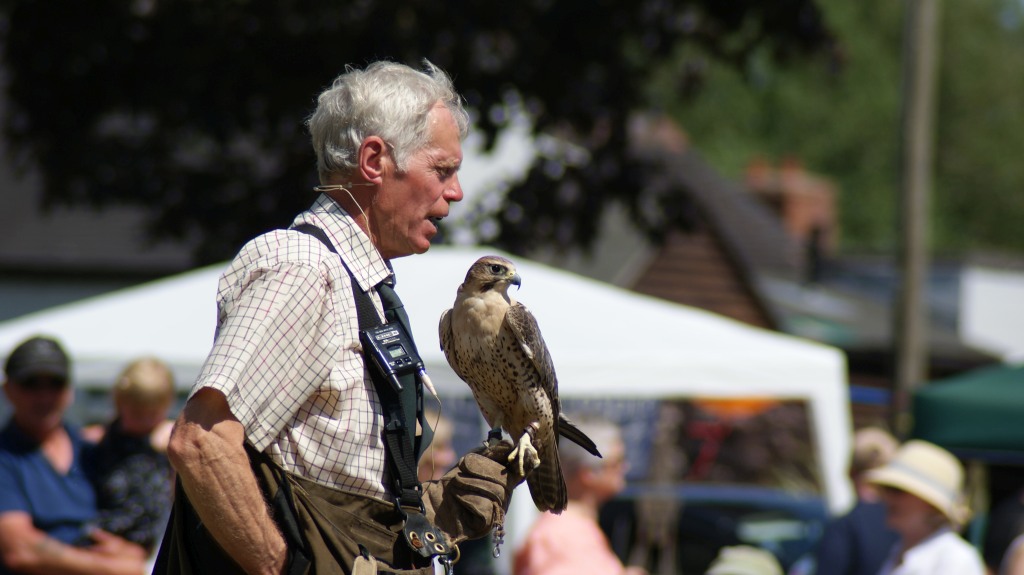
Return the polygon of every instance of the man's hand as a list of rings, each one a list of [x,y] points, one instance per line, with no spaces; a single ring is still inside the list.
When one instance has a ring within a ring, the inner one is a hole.
[[[93,548],[81,548],[70,546],[50,537],[45,533],[35,528],[31,516],[24,512],[2,512],[0,516],[0,560],[3,564],[0,571],[23,573],[46,573],[56,575],[143,575],[145,567],[145,553],[143,549],[106,532],[101,535],[121,541],[124,554],[114,553],[116,544],[109,540],[105,543],[103,552]]]
[[[519,466],[510,464],[509,460],[509,456],[517,447],[506,438],[493,444],[485,442],[483,445],[470,451],[467,455],[472,454],[478,454],[504,466],[506,473],[504,481],[508,490],[508,496],[511,497],[512,490],[525,480],[525,474],[519,474]]]
[[[115,557],[120,557],[137,558],[143,560],[147,560],[148,554],[143,547],[97,527],[93,527],[89,532],[89,535],[95,543],[89,547],[89,549],[100,554]]]
[[[464,540],[481,538],[489,534],[495,525],[502,524],[514,489],[525,479],[508,462],[508,455],[514,446],[506,440],[492,446],[486,446],[473,450],[460,460],[456,466],[437,482],[424,483],[424,502],[427,518],[447,534],[452,544],[457,544]]]

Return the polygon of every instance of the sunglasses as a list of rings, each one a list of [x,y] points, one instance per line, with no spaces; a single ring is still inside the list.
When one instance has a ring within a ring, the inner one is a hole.
[[[62,391],[68,387],[68,379],[54,376],[39,375],[37,376],[31,376],[22,380],[15,380],[15,382],[20,389],[31,392],[36,391]]]

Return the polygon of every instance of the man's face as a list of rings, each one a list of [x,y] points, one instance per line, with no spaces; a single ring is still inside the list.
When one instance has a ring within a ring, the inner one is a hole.
[[[623,490],[626,484],[625,478],[628,468],[626,460],[624,443],[619,439],[603,447],[603,458],[599,461],[598,466],[590,470],[591,477],[588,486],[601,502],[607,501]]]
[[[887,512],[886,522],[889,527],[902,534],[912,534],[929,533],[937,527],[937,522],[941,521],[939,512],[928,503],[920,498],[905,491],[893,488],[883,488],[882,493]]]
[[[460,201],[463,196],[457,173],[462,161],[462,153],[458,127],[450,112],[439,102],[429,114],[432,138],[428,144],[409,158],[406,171],[401,173],[391,164],[380,190],[374,200],[375,221],[371,225],[378,240],[378,248],[385,259],[423,253],[429,249],[431,240],[437,233],[437,222],[448,215],[450,202]]]
[[[61,426],[64,412],[71,403],[73,391],[66,380],[46,375],[37,375],[26,378],[24,381],[10,380],[4,386],[5,393],[13,408],[13,417],[21,429],[33,437],[40,438]]]

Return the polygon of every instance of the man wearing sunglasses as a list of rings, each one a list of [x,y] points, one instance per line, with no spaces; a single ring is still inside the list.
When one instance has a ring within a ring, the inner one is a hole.
[[[60,344],[53,339],[37,336],[24,341],[12,351],[5,364],[4,394],[12,409],[10,420],[0,429],[0,573],[105,574],[138,574],[144,572],[145,554],[143,548],[92,526],[97,514],[94,492],[82,468],[82,452],[86,447],[76,428],[64,422],[64,414],[74,398],[70,383],[70,360]]]

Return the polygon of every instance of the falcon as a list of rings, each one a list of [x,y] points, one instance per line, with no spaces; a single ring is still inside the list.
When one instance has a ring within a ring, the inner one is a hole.
[[[525,306],[508,296],[509,285],[520,286],[521,280],[512,261],[499,256],[491,255],[480,258],[469,269],[463,283],[459,286],[453,307],[442,314],[439,325],[441,348],[453,370],[470,388],[484,418],[492,429],[488,437],[489,442],[500,441],[502,428],[513,440],[513,449],[507,458],[526,479],[533,501],[539,510],[560,513],[567,505],[566,488],[558,457],[557,439],[560,434],[600,458],[595,443],[560,413],[555,369],[535,318]]]

